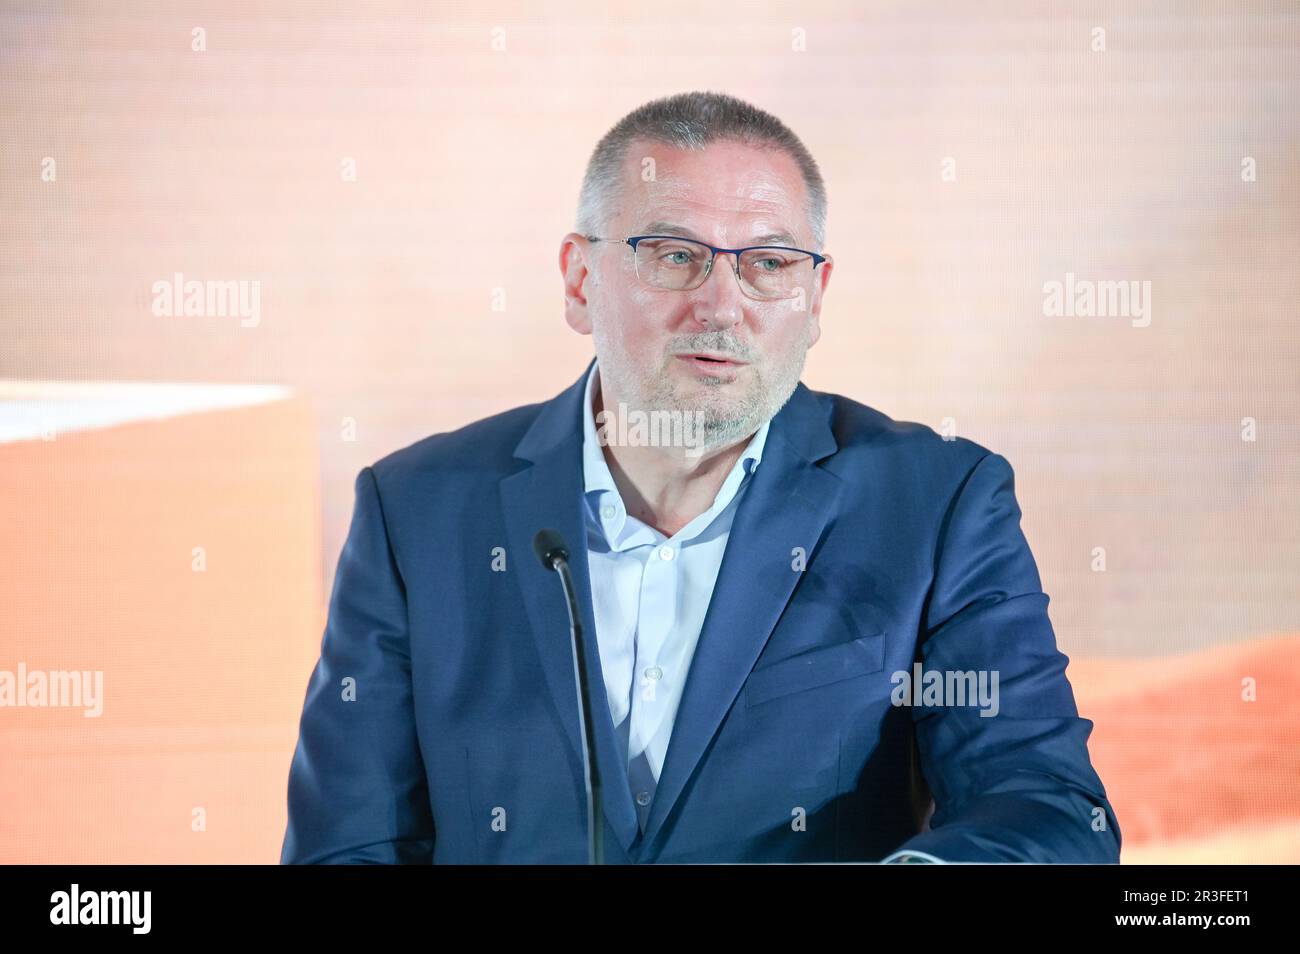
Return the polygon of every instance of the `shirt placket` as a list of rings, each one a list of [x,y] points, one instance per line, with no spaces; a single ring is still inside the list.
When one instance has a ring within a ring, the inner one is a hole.
[[[678,546],[663,541],[651,548],[644,565],[638,611],[631,705],[629,748],[629,778],[641,827],[645,827],[657,784],[659,754],[654,744],[667,716],[665,693],[666,680],[677,678],[677,674],[665,671],[661,663],[672,655],[669,643],[675,630],[680,564]]]

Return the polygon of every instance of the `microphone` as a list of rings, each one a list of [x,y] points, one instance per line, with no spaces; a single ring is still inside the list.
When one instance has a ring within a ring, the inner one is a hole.
[[[558,572],[566,597],[570,626],[572,651],[584,747],[586,804],[588,824],[588,864],[604,865],[603,834],[603,815],[601,807],[601,787],[595,755],[596,747],[585,657],[582,648],[582,632],[581,619],[570,571],[568,549],[558,531],[546,527],[537,533],[533,541],[534,552],[545,569]]]

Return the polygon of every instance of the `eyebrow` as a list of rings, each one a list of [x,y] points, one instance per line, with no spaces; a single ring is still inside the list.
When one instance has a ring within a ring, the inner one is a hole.
[[[663,221],[654,221],[645,226],[642,234],[651,234],[672,235],[701,241],[693,231],[684,227]],[[774,232],[763,235],[755,236],[751,241],[752,245],[765,245],[771,243],[782,243],[792,247],[796,245],[796,240],[789,232]]]

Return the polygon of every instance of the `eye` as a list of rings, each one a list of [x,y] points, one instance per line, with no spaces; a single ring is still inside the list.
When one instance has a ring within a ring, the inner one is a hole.
[[[660,249],[657,257],[660,261],[670,265],[689,265],[695,261],[695,254],[693,250],[680,246],[675,247],[664,247]]]
[[[749,267],[762,274],[774,274],[784,269],[790,268],[800,261],[800,256],[794,255],[787,255],[774,251],[763,253],[756,253],[749,261]]]

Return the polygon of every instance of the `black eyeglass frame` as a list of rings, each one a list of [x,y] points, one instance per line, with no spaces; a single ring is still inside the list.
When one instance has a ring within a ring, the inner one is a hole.
[[[742,252],[766,249],[793,252],[808,255],[812,260],[811,271],[815,274],[816,268],[827,260],[826,256],[807,250],[787,246],[769,245],[750,246],[736,249],[716,247],[702,241],[678,235],[639,235],[620,239],[587,235],[586,239],[593,242],[607,242],[630,245],[634,254],[634,266],[637,242],[647,239],[666,239],[691,242],[709,249],[712,255],[705,268],[704,275],[697,287],[701,287],[710,275],[714,261],[719,253],[731,254],[735,256],[736,266],[734,270],[743,292],[744,284],[739,273],[739,259]],[[796,296],[791,295],[786,299],[758,298],[755,300],[770,301],[787,300]],[[647,286],[667,291],[675,290],[653,285],[647,282]],[[679,289],[684,292],[696,289]]]

